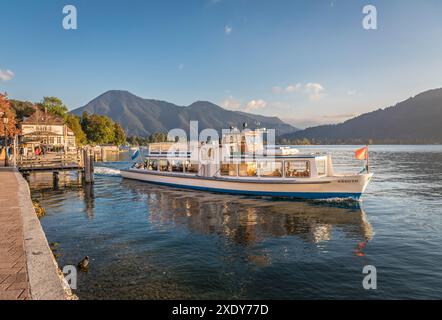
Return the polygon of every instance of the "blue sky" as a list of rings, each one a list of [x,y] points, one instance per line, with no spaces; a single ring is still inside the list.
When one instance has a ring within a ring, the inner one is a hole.
[[[116,1],[0,0],[1,13],[0,26],[0,91],[6,91],[11,98],[38,101],[44,96],[59,96],[72,109],[83,105],[105,91],[112,89],[124,89],[142,97],[165,100],[180,105],[187,105],[197,100],[208,100],[230,109],[277,116],[300,127],[341,121],[354,115],[388,106],[428,89],[442,87],[442,0],[385,0],[381,1],[339,0],[183,0],[169,1],[138,0]],[[378,9],[378,30],[362,29],[362,8],[369,3]],[[64,30],[62,8],[68,4],[75,5],[78,11],[78,30]]]

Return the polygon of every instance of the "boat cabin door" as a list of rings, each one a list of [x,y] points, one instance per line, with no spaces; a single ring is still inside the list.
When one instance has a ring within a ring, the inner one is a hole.
[[[219,163],[218,159],[219,149],[218,145],[214,144],[210,144],[206,145],[203,145],[200,150],[200,156],[199,175],[205,177],[213,177],[217,172],[219,168]]]

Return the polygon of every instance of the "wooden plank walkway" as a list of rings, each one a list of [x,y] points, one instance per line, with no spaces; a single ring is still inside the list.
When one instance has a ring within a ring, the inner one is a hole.
[[[57,155],[51,154],[49,155],[41,156],[19,157],[17,160],[17,166],[21,172],[46,171],[84,171],[84,162],[81,156],[76,154],[64,155]]]
[[[6,168],[0,168],[0,300],[25,300],[29,299],[29,286],[23,231],[23,224],[19,206],[18,191],[18,181],[13,171],[8,172]]]

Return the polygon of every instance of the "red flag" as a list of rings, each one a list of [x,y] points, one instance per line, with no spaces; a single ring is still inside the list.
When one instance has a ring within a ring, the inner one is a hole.
[[[355,151],[355,158],[359,160],[367,160],[368,158],[368,146],[364,147]]]

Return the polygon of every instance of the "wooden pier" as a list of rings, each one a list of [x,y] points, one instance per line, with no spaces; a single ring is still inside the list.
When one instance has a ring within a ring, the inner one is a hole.
[[[31,173],[40,172],[53,172],[54,182],[58,181],[58,176],[60,172],[73,171],[77,171],[78,173],[83,175],[83,178],[86,183],[94,183],[94,153],[89,149],[84,149],[75,154],[50,154],[38,156],[21,156],[17,158],[16,165],[18,169],[25,177]]]

